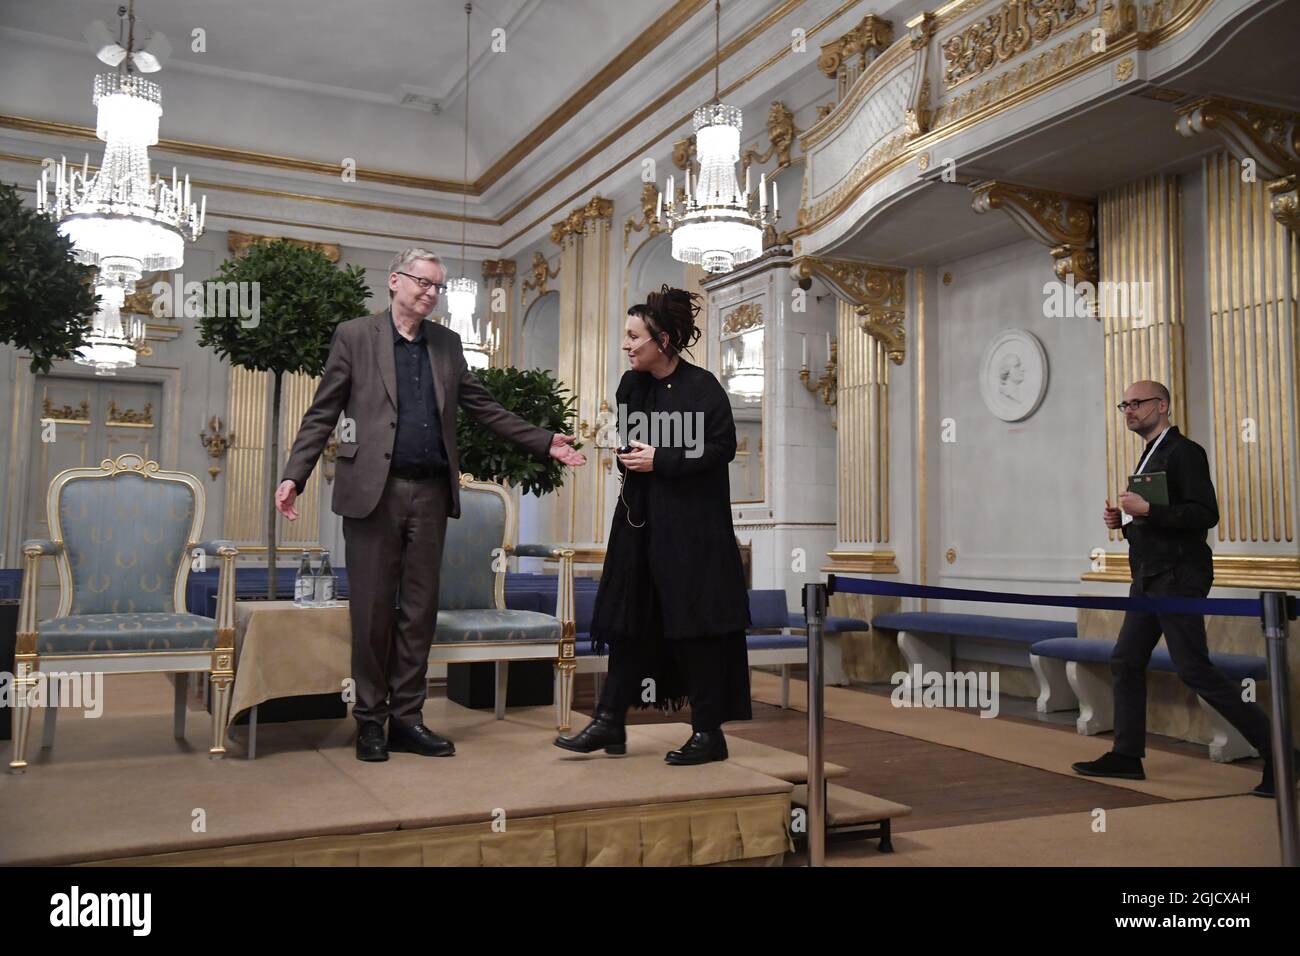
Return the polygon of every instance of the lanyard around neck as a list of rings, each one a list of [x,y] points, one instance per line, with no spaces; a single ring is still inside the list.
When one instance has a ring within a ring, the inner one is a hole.
[[[1149,450],[1143,455],[1135,474],[1141,474],[1146,465],[1154,454],[1157,448],[1170,429],[1167,427],[1156,439]]]

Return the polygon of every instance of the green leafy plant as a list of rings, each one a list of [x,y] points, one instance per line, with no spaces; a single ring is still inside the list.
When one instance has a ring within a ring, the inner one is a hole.
[[[471,474],[477,479],[519,486],[525,492],[540,496],[556,490],[564,483],[564,466],[553,457],[541,462],[522,449],[481,427],[462,410],[458,412],[457,435],[461,471]],[[525,370],[509,367],[481,369],[475,372],[494,399],[507,409],[530,423],[554,432],[573,434],[572,425],[576,398],[567,394],[568,390],[547,372],[539,369]]]
[[[199,320],[200,343],[238,367],[272,373],[272,417],[267,471],[270,482],[267,525],[268,599],[276,598],[276,529],[274,497],[281,469],[279,438],[282,376],[289,374],[320,375],[325,367],[334,330],[340,322],[365,314],[369,292],[361,266],[337,268],[323,253],[282,240],[250,246],[244,256],[224,261],[216,276],[206,284],[205,308]],[[226,306],[234,298],[213,293],[215,283],[239,283],[241,301],[257,303],[251,317]]]
[[[0,340],[32,355],[31,369],[35,373],[48,373],[53,361],[72,358],[83,345],[99,301],[90,284],[95,270],[74,260],[71,241],[59,233],[57,224],[23,204],[15,188],[0,182]]]

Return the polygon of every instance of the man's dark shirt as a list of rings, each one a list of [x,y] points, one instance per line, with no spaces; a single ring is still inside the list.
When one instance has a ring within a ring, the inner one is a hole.
[[[422,321],[414,341],[408,341],[394,325],[392,329],[398,404],[397,424],[391,466],[395,470],[425,469],[444,470],[449,466],[444,447],[424,323]]]
[[[1177,567],[1185,568],[1208,586],[1212,578],[1212,552],[1206,541],[1208,531],[1219,523],[1219,511],[1206,453],[1200,445],[1182,435],[1175,426],[1171,426],[1142,469],[1143,473],[1166,472],[1170,505],[1151,504],[1149,513],[1124,526],[1123,533],[1130,545],[1130,569],[1135,580]],[[1152,447],[1150,441],[1143,451],[1144,458]]]

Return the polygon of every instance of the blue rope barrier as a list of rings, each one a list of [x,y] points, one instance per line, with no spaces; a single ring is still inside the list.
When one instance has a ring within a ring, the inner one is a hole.
[[[1230,616],[1260,618],[1262,614],[1262,604],[1259,598],[1241,599],[1224,599],[1164,597],[1146,598],[1063,595],[1041,595],[928,586],[869,579],[862,579],[830,574],[828,578],[828,593],[840,592],[967,601],[1116,610],[1135,610],[1161,614],[1185,614]],[[1296,618],[1296,601],[1288,597],[1289,617]]]

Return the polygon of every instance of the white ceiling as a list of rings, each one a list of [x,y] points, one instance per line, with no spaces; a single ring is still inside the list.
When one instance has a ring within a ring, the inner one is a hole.
[[[461,180],[465,57],[465,17],[463,0],[269,0],[261,4],[228,0],[136,0],[137,36],[155,29],[165,33],[174,50],[158,79],[163,84],[165,111],[180,75],[253,84],[273,96],[276,90],[302,91],[380,110],[394,110],[401,124],[428,125],[439,141],[436,166],[421,163],[419,174]],[[475,0],[471,23],[471,114],[470,175],[473,180],[552,113],[674,5],[674,0]],[[49,45],[84,54],[86,75],[102,70],[82,38],[84,26],[99,18],[117,30],[117,0],[3,0],[0,4],[0,26],[34,45]],[[441,102],[442,116],[397,106],[404,90],[412,90]],[[166,115],[163,135],[238,146],[220,136],[186,137]],[[193,51],[193,30],[205,30],[206,52]],[[496,29],[504,30],[505,51],[491,49]],[[93,124],[87,95],[81,123]],[[756,14],[769,3],[747,3]],[[402,169],[406,164],[395,157],[389,168]]]

